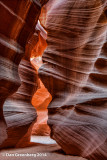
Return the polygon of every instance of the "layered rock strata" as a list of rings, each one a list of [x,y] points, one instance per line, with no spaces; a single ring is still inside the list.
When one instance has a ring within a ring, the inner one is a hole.
[[[78,155],[86,157],[90,160],[98,160],[107,159],[107,154],[106,150],[107,146],[107,62],[107,44],[106,40],[107,34],[107,4],[106,0],[92,0],[88,1],[84,0],[56,0],[48,2],[51,7],[48,7],[47,11],[48,9],[46,20],[46,29],[48,34],[47,39],[48,46],[43,55],[43,59],[44,63],[39,70],[39,74],[41,79],[45,86],[51,94],[53,99],[48,108],[49,117],[48,119],[48,123],[51,129],[51,136],[62,148],[67,154]]]
[[[39,80],[39,88],[34,95],[32,99],[32,103],[33,105],[36,109],[38,117],[37,116],[37,121],[34,125],[32,129],[32,134],[34,135],[45,136],[50,135],[50,129],[48,125],[47,124],[48,116],[48,112],[47,108],[52,99],[52,97],[48,91],[44,86],[40,79]],[[35,57],[32,62],[32,63],[35,68],[37,68],[38,62],[37,64]]]
[[[32,134],[34,135],[45,136],[50,135],[50,129],[48,125],[47,124],[48,116],[48,112],[47,108],[49,104],[50,103],[52,98],[48,91],[47,90],[44,86],[40,80],[40,87],[34,95],[32,99],[32,103],[33,105],[36,109],[38,117],[37,116],[37,121],[34,125],[32,129]]]
[[[14,146],[17,142],[19,134],[20,134],[20,138],[23,137],[28,130],[33,121],[36,117],[35,109],[33,108],[30,109],[30,104],[29,102],[31,98],[31,94],[29,97],[30,91],[32,95],[32,92],[33,91],[32,86],[34,85],[35,79],[35,72],[32,68],[29,61],[25,56],[22,61],[21,60],[22,58],[25,52],[25,47],[28,40],[31,35],[35,30],[35,26],[37,22],[40,13],[41,7],[41,3],[37,0],[36,1],[26,0],[21,1],[17,0],[11,0],[9,1],[5,0],[1,0],[0,3],[0,23],[1,21],[0,28],[0,144],[4,145],[4,140],[6,143],[7,137],[13,136],[13,140],[5,145],[8,146]],[[3,106],[6,99],[9,96],[16,92],[18,88],[19,88],[18,92],[10,98],[9,98],[5,104],[6,105],[7,105],[10,112],[7,115],[7,112],[5,116],[8,117],[5,123],[3,112]],[[28,113],[29,109],[32,113],[33,117],[30,117]],[[21,63],[19,68],[20,76],[18,73],[18,68],[20,61],[22,62]],[[7,128],[9,127],[12,127],[11,133]],[[22,111],[26,113],[24,118]],[[23,128],[21,127],[25,125],[26,125],[24,129],[26,130],[21,129]],[[22,120],[21,122],[20,119],[19,115],[21,116]],[[8,132],[7,134],[6,132],[6,128]],[[33,77],[28,77],[31,76]],[[28,83],[30,82],[31,84]],[[25,91],[24,89],[25,86]],[[8,123],[7,121],[8,118]],[[6,125],[7,122],[7,127]],[[22,126],[20,125],[23,124]],[[17,131],[17,136],[16,134]]]
[[[36,108],[38,117],[37,116],[37,121],[34,125],[32,129],[32,134],[35,135],[40,135],[38,136],[43,135],[41,136],[46,135],[50,135],[50,130],[48,124],[47,126],[48,112],[47,108],[52,98],[52,97],[44,86],[40,79],[39,80],[39,85],[38,85],[39,87],[35,94],[34,95],[32,99],[32,103],[35,108]],[[40,24],[38,20],[38,24],[36,25],[36,29],[39,31],[38,42],[35,46],[33,50],[32,51],[33,60],[31,62],[33,66],[34,66],[37,71],[38,71],[39,68],[42,64],[41,56],[43,53],[43,52],[47,46],[46,40],[47,36],[47,33],[46,32]]]
[[[43,133],[45,129],[43,128],[47,126],[46,131],[48,127],[46,123],[47,119],[47,110],[48,109],[44,108],[46,96],[44,99],[44,106],[43,104],[44,112],[43,110],[42,115],[41,117],[39,113],[38,115],[39,119],[41,118],[40,122],[45,122],[44,127],[43,125],[39,126],[38,125],[38,120],[35,124],[36,117],[37,117],[35,108],[42,107],[39,105],[38,107],[38,98],[36,97],[35,96],[35,101],[32,106],[31,104],[33,95],[37,90],[40,86],[38,77],[37,68],[32,66],[30,60],[32,56],[37,56],[42,54],[42,50],[44,50],[44,46],[46,46],[46,40],[42,37],[46,37],[46,33],[38,21],[37,25],[36,25],[34,34],[30,36],[28,41],[26,45],[25,54],[21,61],[19,65],[19,75],[21,79],[21,85],[18,89],[16,93],[9,97],[8,98],[4,104],[4,116],[6,120],[8,137],[4,143],[3,142],[2,147],[24,147],[29,145],[30,143],[30,139],[32,131],[32,126],[33,128],[35,127],[36,131],[34,132],[38,133],[38,131],[36,130],[42,131],[42,133],[39,132],[39,135]],[[40,93],[40,96],[42,99],[43,95],[42,97]],[[33,126],[34,122],[35,123],[34,127]],[[47,97],[49,95],[50,94],[48,93]],[[40,98],[40,102],[41,104],[41,102]]]
[[[35,70],[32,66],[30,62],[31,61],[25,60],[27,59],[22,59],[20,64],[19,67],[19,73],[21,80],[21,85],[18,89],[16,93],[15,93],[11,96],[5,101],[3,111],[4,109],[4,116],[6,121],[7,127],[7,131],[8,137],[4,142],[1,147],[22,147],[27,146],[30,142],[30,138],[33,125],[37,117],[36,111],[34,107],[31,104],[32,97],[35,92],[36,89],[37,91],[38,85],[38,78],[37,74]]]

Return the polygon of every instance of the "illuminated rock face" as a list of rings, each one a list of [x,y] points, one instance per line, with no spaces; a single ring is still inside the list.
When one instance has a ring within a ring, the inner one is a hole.
[[[38,89],[34,95],[32,99],[32,103],[35,108],[36,108],[38,117],[37,116],[37,120],[32,129],[32,134],[35,135],[50,135],[50,129],[48,125],[47,126],[48,112],[47,108],[52,98],[52,97],[45,87],[44,86],[40,79],[39,78],[39,82]],[[35,58],[31,61],[31,62],[35,69],[38,70],[39,68],[42,64],[41,57],[40,57],[47,46],[46,40],[47,36],[47,33],[46,32],[40,24],[38,23],[36,27],[37,30],[38,28],[39,34],[38,38],[38,42],[35,46],[33,51],[32,52],[32,56],[37,57]]]
[[[83,1],[79,0],[58,0],[50,2],[50,10],[47,5],[48,11],[46,25],[46,29],[48,34],[47,39],[48,46],[43,55],[43,59],[44,63],[39,70],[39,74],[41,79],[45,86],[52,95],[53,99],[48,108],[49,117],[48,119],[48,123],[51,129],[51,136],[62,148],[67,154],[78,155],[86,157],[90,160],[98,160],[107,159],[107,154],[106,150],[107,146],[107,83],[107,65],[106,61],[107,57],[107,45],[106,41],[107,33],[107,4],[106,0],[92,0],[88,1],[84,0]]]
[[[52,95],[53,99],[48,108],[49,117],[48,119],[48,123],[51,129],[51,135],[67,154],[78,155],[86,157],[90,160],[98,160],[107,159],[107,155],[106,151],[107,145],[107,99],[106,82],[107,66],[106,62],[107,56],[107,44],[106,40],[107,34],[107,4],[106,0],[92,0],[88,1],[84,0],[49,0],[51,1],[47,4],[46,27],[48,34],[47,42],[48,46],[43,56],[43,61],[45,62],[39,70],[39,74],[45,86]],[[31,104],[31,100],[34,92],[38,85],[37,70],[36,72],[30,63],[30,59],[32,48],[36,42],[37,43],[36,48],[39,54],[43,51],[44,48],[40,48],[38,42],[38,31],[33,38],[32,35],[35,30],[35,26],[37,22],[40,13],[41,7],[48,0],[25,0],[21,1],[17,0],[1,0],[0,3],[0,52],[0,147],[24,147],[29,144],[32,127],[36,119],[36,110]],[[44,106],[39,104],[39,110]],[[3,114],[3,105],[4,109],[5,121]],[[43,42],[42,37],[40,42]]]
[[[32,99],[32,103],[35,108],[36,108],[38,117],[37,116],[37,121],[34,125],[32,130],[32,134],[35,135],[42,135],[42,136],[46,135],[50,135],[50,129],[48,125],[47,124],[48,116],[48,112],[47,108],[49,104],[50,103],[52,98],[48,91],[47,90],[42,83],[41,81],[40,83],[40,87],[34,95]]]
[[[30,131],[32,124],[36,118],[36,114],[35,110],[30,103],[32,95],[34,91],[35,86],[35,82],[38,80],[36,76],[35,71],[32,67],[29,60],[29,54],[25,52],[25,47],[30,35],[35,31],[35,26],[37,22],[40,13],[41,7],[39,1],[35,1],[25,0],[21,1],[17,0],[9,0],[11,1],[4,0],[0,0],[0,23],[1,21],[0,28],[0,147],[14,146],[20,143],[21,138],[24,137],[29,140],[29,135]],[[3,114],[3,105],[5,108],[5,121]],[[24,59],[22,58],[25,53]],[[9,97],[6,101],[6,99],[9,95]],[[19,69],[19,74],[17,73]],[[5,132],[7,128],[7,133]],[[9,112],[6,111],[9,110]],[[13,93],[16,92],[18,93]],[[5,122],[6,119],[6,124]],[[7,122],[7,127],[6,125]]]

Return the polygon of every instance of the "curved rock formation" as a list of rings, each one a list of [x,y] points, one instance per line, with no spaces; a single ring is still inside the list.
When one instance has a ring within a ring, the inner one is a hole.
[[[5,0],[1,0],[0,3],[0,23],[1,21],[0,28],[0,146],[3,142],[3,141],[7,139],[6,129],[6,125],[3,114],[3,105],[6,98],[16,92],[19,86],[21,85],[20,89],[18,91],[21,96],[16,94],[12,96],[12,101],[15,97],[18,101],[19,99],[23,101],[25,98],[23,94],[22,96],[23,90],[23,85],[26,89],[26,84],[28,88],[29,79],[29,75],[30,76],[36,72],[32,71],[31,66],[29,62],[26,58],[26,57],[21,61],[25,51],[26,42],[28,41],[29,37],[35,30],[35,26],[37,22],[40,12],[41,8],[41,4],[36,0],[30,1],[32,0],[25,0],[21,1],[17,0],[11,0],[9,1]],[[22,103],[18,104],[13,101],[12,102],[8,100],[7,99],[8,103],[9,109],[12,114],[11,115],[11,119],[6,123],[10,125],[9,127],[13,126],[17,124],[18,119],[17,114],[14,118],[13,109],[16,113],[17,108],[21,116],[21,110],[17,107],[22,107],[23,109]],[[29,110],[29,106],[27,105],[27,101],[29,101],[31,97],[30,98],[29,95],[29,90],[25,90],[26,94],[27,94],[26,98],[26,103],[25,112]],[[26,121],[27,122],[22,124],[27,126],[26,127],[26,131],[28,130],[29,126],[29,125],[34,118],[31,118],[28,120],[26,116]],[[24,135],[25,135],[25,131],[23,130],[19,127],[20,128],[16,128],[15,132],[17,132],[17,136],[21,129],[22,133],[21,133],[20,137]],[[17,142],[15,140],[15,136],[10,144],[7,143],[6,146],[14,146]],[[18,70],[18,66],[20,62],[21,60],[19,71],[21,75],[19,79]],[[35,81],[35,77],[34,75],[31,80],[32,81],[36,82]],[[13,128],[12,135],[15,134],[14,131],[14,126]],[[28,74],[28,68],[32,72]],[[10,136],[9,134],[12,134],[8,130],[8,136]],[[21,84],[21,80],[23,81],[22,86]],[[31,89],[31,87],[29,84],[29,89]],[[30,84],[34,86],[34,83]],[[31,95],[33,90],[31,90]],[[27,100],[27,96],[29,97],[28,99]]]
[[[21,85],[18,89],[16,93],[9,97],[8,98],[4,104],[4,116],[6,120],[7,125],[7,129],[8,137],[4,143],[3,142],[2,147],[8,147],[6,146],[12,147],[27,146],[30,142],[30,137],[32,129],[32,127],[37,117],[35,108],[31,105],[31,102],[33,94],[34,94],[38,87],[38,77],[37,72],[33,67],[31,64],[30,59],[32,51],[38,41],[38,35],[35,30],[35,32],[30,38],[26,46],[25,54],[21,61],[19,65],[19,75],[21,79]]]
[[[34,125],[32,129],[32,134],[34,135],[38,135],[45,136],[50,135],[50,129],[48,125],[47,124],[48,116],[48,112],[47,108],[49,104],[50,103],[52,98],[48,91],[47,90],[42,83],[41,81],[40,83],[40,87],[34,95],[32,99],[32,103],[35,108],[36,108],[38,117],[37,116],[37,121]]]
[[[46,24],[46,29],[48,33],[48,37],[47,40],[48,46],[43,55],[43,59],[44,63],[39,70],[39,74],[41,79],[45,86],[52,95],[53,99],[48,108],[49,116],[48,123],[51,129],[51,136],[62,148],[67,154],[78,155],[86,157],[90,160],[98,160],[107,159],[107,154],[106,150],[107,146],[107,83],[107,45],[106,41],[107,33],[107,0],[89,0],[91,1],[83,0],[56,0],[54,1],[50,2],[51,6],[47,13]]]
[[[52,99],[52,97],[45,87],[44,86],[40,79],[39,80],[40,83],[39,88],[34,95],[32,99],[32,103],[35,108],[36,108],[38,117],[37,116],[37,121],[34,125],[32,129],[32,134],[34,135],[45,136],[50,135],[50,129],[48,125],[47,124],[48,116],[48,112],[47,108]],[[38,65],[35,59],[35,57],[32,62],[33,66],[37,69],[37,65]]]
[[[37,117],[35,108],[37,108],[38,106],[38,99],[35,99],[36,107],[34,108],[35,105],[33,103],[33,106],[31,105],[32,97],[35,92],[38,88],[39,84],[39,81],[37,73],[37,69],[34,65],[34,69],[32,66],[30,61],[30,57],[35,55],[36,56],[41,55],[43,51],[46,46],[46,41],[45,43],[44,36],[46,40],[45,30],[41,27],[39,21],[36,26],[34,34],[30,36],[26,46],[25,54],[21,61],[21,63],[19,65],[19,75],[21,79],[21,85],[18,89],[16,93],[9,97],[8,98],[4,104],[4,116],[6,120],[7,125],[7,129],[8,137],[1,147],[3,148],[4,147],[23,147],[28,146],[30,143],[30,138],[32,130],[32,127]],[[46,117],[44,126],[47,127],[46,130],[48,129],[46,122],[47,118],[46,114],[47,114],[46,109],[47,108],[43,108],[46,110],[45,113],[43,111],[42,117],[39,116],[40,114],[38,116],[43,119],[41,119],[43,122],[44,117]],[[38,123],[35,124],[35,125],[37,129]],[[44,131],[44,127],[43,126],[43,129]],[[42,130],[42,132],[41,135],[43,132]]]
[[[41,25],[39,21],[38,22],[36,26],[36,33],[34,34],[37,34],[38,38],[38,40],[35,46],[33,44],[34,48],[34,50],[33,48],[31,55],[31,59],[33,57],[37,57],[42,56],[43,53],[47,46],[46,40],[47,38],[47,33],[43,27]],[[35,40],[33,40],[34,42],[35,44]],[[38,67],[34,68],[37,69]],[[35,65],[33,66],[35,67]]]
[[[30,139],[32,128],[33,125],[37,117],[36,111],[34,107],[31,105],[31,101],[32,97],[35,92],[35,88],[37,91],[38,84],[37,86],[38,79],[37,74],[35,70],[32,66],[30,62],[31,61],[25,60],[27,59],[22,59],[20,64],[19,67],[19,73],[21,80],[21,85],[18,89],[16,93],[9,97],[8,98],[4,104],[4,115],[6,122],[7,126],[7,130],[8,138],[4,142],[2,145],[2,147],[19,147],[26,146],[30,143]]]
[[[35,108],[36,108],[38,117],[37,116],[37,121],[34,125],[32,129],[32,134],[35,135],[50,135],[50,130],[48,124],[47,126],[48,113],[47,108],[52,98],[48,91],[47,90],[44,86],[40,79],[39,80],[39,87],[35,94],[34,95],[32,99],[32,103]],[[35,57],[31,62],[35,69],[38,70],[39,68],[42,64],[41,57],[40,57],[43,53],[43,52],[47,46],[46,40],[47,36],[47,33],[46,32],[40,24],[39,22],[36,26],[36,29],[39,31],[38,42],[35,46],[32,52],[32,56]]]

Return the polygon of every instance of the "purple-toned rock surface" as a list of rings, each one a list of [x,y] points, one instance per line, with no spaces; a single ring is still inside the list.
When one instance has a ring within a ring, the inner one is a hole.
[[[75,155],[79,155],[83,157],[86,157],[90,160],[98,160],[107,159],[107,154],[106,150],[107,146],[107,40],[106,42],[107,34],[107,0],[89,0],[91,1],[83,0],[59,0],[51,1],[47,5],[46,26],[47,34],[47,42],[48,46],[43,55],[43,59],[44,63],[39,70],[39,74],[41,79],[45,86],[52,95],[53,99],[48,108],[48,123],[51,129],[51,136],[62,148],[67,154]]]

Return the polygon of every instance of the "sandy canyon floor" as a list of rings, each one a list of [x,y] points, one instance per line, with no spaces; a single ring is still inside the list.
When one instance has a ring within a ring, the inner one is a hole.
[[[33,142],[33,145],[29,147],[23,148],[8,149],[4,149],[0,151],[0,160],[87,160],[85,159],[80,157],[74,156],[65,155],[61,150],[60,146],[53,140],[48,136],[32,136],[31,138],[31,142]]]

